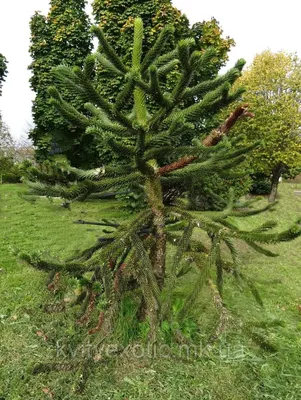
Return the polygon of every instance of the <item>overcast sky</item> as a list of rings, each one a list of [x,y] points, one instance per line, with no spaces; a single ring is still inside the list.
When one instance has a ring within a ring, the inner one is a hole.
[[[210,19],[213,15],[220,22],[225,34],[235,39],[236,47],[230,52],[229,67],[239,58],[245,58],[249,64],[255,55],[268,48],[274,51],[285,50],[289,52],[297,52],[301,58],[301,29],[300,25],[301,7],[301,0],[253,0],[249,2],[238,0],[174,0],[173,4],[189,17],[191,23]],[[3,95],[0,99],[0,108],[4,120],[9,126],[14,137],[18,137],[26,132],[32,124],[31,111],[31,102],[34,96],[29,87],[28,81],[30,76],[27,66],[31,63],[28,53],[30,32],[29,31],[29,19],[37,9],[45,14],[49,11],[49,0],[0,0],[0,53],[4,54],[9,62],[9,74],[3,88]]]

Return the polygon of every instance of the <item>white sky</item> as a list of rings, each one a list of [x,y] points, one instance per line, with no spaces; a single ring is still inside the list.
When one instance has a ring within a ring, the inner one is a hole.
[[[254,0],[250,1],[234,0],[174,0],[173,4],[187,15],[191,23],[210,19],[213,15],[220,23],[225,33],[236,40],[236,46],[230,53],[230,67],[239,58],[245,58],[249,64],[255,55],[268,48],[274,51],[285,50],[289,52],[297,52],[301,58],[301,27],[300,23],[301,9],[301,0]],[[46,15],[49,8],[49,0],[0,0],[0,51],[9,61],[9,73],[3,88],[3,94],[0,100],[0,108],[4,120],[9,126],[14,137],[18,137],[26,132],[32,123],[31,112],[31,102],[34,96],[29,87],[29,81],[30,74],[27,68],[31,61],[28,53],[30,32],[29,27],[29,19],[37,9]]]

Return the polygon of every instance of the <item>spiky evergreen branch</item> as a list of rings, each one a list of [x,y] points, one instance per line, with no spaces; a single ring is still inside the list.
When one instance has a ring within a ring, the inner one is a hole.
[[[241,74],[242,69],[246,61],[243,60],[233,68],[229,70],[225,75],[219,76],[213,80],[209,80],[202,82],[191,88],[186,89],[184,94],[184,98],[188,98],[193,96],[197,96],[200,98],[202,98],[204,94],[208,93],[209,91],[214,90],[223,84],[227,82],[234,83]]]
[[[164,49],[165,44],[169,38],[174,32],[174,28],[170,26],[166,26],[161,32],[152,48],[149,51],[144,58],[144,59],[141,65],[141,73],[143,74],[148,68],[150,66],[156,61],[161,53]],[[166,57],[165,60],[166,62]],[[162,58],[161,61],[162,63]]]
[[[99,41],[103,51],[114,66],[123,73],[127,73],[128,71],[121,60],[120,59],[116,54],[116,53],[112,47],[106,39],[102,31],[99,27],[93,26],[91,29],[92,33],[97,37]]]

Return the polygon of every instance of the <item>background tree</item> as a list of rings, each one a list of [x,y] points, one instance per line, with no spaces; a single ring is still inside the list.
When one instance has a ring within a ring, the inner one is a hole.
[[[7,74],[7,61],[5,57],[0,53],[0,97],[2,94],[2,89],[3,83]],[[3,129],[2,122],[2,118],[1,111],[0,109],[0,116],[1,132]]]
[[[192,78],[198,68],[214,56],[211,50],[202,52],[195,50],[194,39],[181,40],[174,51],[162,54],[164,44],[173,33],[173,29],[168,27],[162,31],[152,49],[142,58],[143,23],[138,17],[135,22],[132,64],[129,68],[123,63],[98,27],[94,27],[93,31],[101,43],[102,55],[96,54],[94,59],[101,60],[103,66],[121,76],[125,83],[122,91],[117,94],[114,103],[106,100],[84,70],[62,66],[55,69],[55,75],[60,87],[65,87],[91,101],[85,105],[89,114],[81,113],[63,98],[59,90],[54,87],[48,89],[52,96],[52,103],[67,120],[86,129],[86,133],[100,136],[120,156],[126,153],[131,161],[122,167],[113,166],[86,171],[69,168],[74,181],[55,186],[39,182],[30,184],[33,192],[40,195],[59,196],[70,202],[87,198],[115,188],[122,188],[132,182],[139,182],[144,188],[149,207],[133,218],[124,222],[101,220],[94,224],[107,227],[102,238],[93,246],[66,263],[46,262],[38,256],[22,257],[36,267],[50,272],[55,284],[60,272],[67,272],[83,282],[83,293],[73,304],[84,302],[78,324],[86,324],[98,300],[103,299],[97,326],[89,331],[90,335],[98,333],[103,339],[112,333],[123,301],[130,296],[138,312],[133,317],[133,324],[144,316],[144,322],[150,324],[149,339],[152,345],[156,344],[158,330],[164,320],[171,322],[174,317],[172,310],[177,290],[186,274],[194,274],[190,277],[195,283],[190,293],[183,298],[183,303],[175,317],[179,326],[194,305],[203,286],[209,284],[223,311],[218,331],[223,329],[225,312],[221,299],[224,273],[230,272],[239,279],[245,279],[239,270],[234,240],[243,240],[254,249],[266,255],[276,256],[259,244],[290,240],[301,234],[301,229],[297,224],[285,232],[277,233],[265,232],[276,226],[272,221],[252,231],[241,231],[227,218],[234,214],[242,217],[258,213],[263,210],[248,210],[249,202],[240,205],[242,210],[235,210],[232,196],[226,210],[221,213],[201,213],[197,216],[187,211],[181,202],[167,206],[163,202],[162,188],[163,182],[190,182],[191,178],[212,170],[224,173],[244,161],[246,155],[256,144],[237,149],[237,138],[229,141],[226,134],[230,124],[245,113],[245,107],[237,108],[222,127],[214,131],[203,142],[197,141],[188,146],[178,145],[178,139],[203,116],[209,112],[217,113],[242,94],[240,89],[230,94],[233,76],[237,76],[237,67],[217,79],[202,81],[202,86],[192,84]],[[180,73],[172,91],[163,93],[166,60],[176,60]],[[209,236],[209,243],[195,241],[192,231],[200,229]],[[184,108],[179,107],[183,100],[196,95],[198,102]],[[223,246],[227,247],[232,257],[232,263],[224,260]],[[167,152],[171,155],[171,162],[167,165],[162,163],[162,154]],[[150,98],[157,103],[157,110],[150,112],[148,106]],[[259,302],[260,298],[255,288],[247,278],[246,282]],[[134,105],[132,112],[128,113],[127,104],[132,97]],[[176,248],[167,258],[168,243]],[[217,290],[212,283],[212,279],[216,279]],[[94,69],[91,63],[90,76]],[[68,172],[68,165],[63,168]]]
[[[5,57],[0,53],[0,97],[2,94],[2,86],[6,76],[7,72],[7,61]]]
[[[2,119],[1,112],[0,113],[0,183],[2,184],[4,180],[3,178],[4,174],[6,174],[11,171],[12,168],[14,168],[13,156],[14,154],[14,142],[9,130],[9,128]],[[0,53],[0,97],[2,94],[2,86],[6,76],[7,72],[7,61],[5,57]]]
[[[20,182],[21,173],[18,167],[15,162],[15,157],[16,153],[15,148],[15,143],[10,133],[8,126],[0,119],[0,183],[13,183]]]
[[[2,156],[13,157],[14,153],[14,141],[11,135],[9,128],[6,123],[2,120],[0,118],[0,155]]]
[[[274,53],[266,51],[255,57],[253,62],[236,84],[245,86],[246,91],[243,95],[243,100],[249,104],[256,117],[234,129],[233,134],[240,132],[245,133],[245,143],[251,143],[257,140],[261,140],[261,144],[254,150],[250,159],[252,170],[271,177],[271,193],[269,199],[272,203],[276,196],[279,179],[282,173],[287,169],[291,169],[301,165],[301,114],[300,110],[301,98],[301,62],[295,55],[282,52]]]
[[[51,0],[49,13],[46,17],[37,12],[32,18],[30,23],[31,33],[31,40],[30,53],[33,61],[29,67],[32,73],[30,81],[31,87],[36,94],[32,109],[35,126],[30,133],[30,137],[37,149],[37,157],[42,159],[48,156],[49,152],[55,153],[57,151],[64,153],[71,161],[83,166],[88,163],[91,156],[93,162],[93,154],[81,152],[81,146],[85,143],[85,149],[89,148],[88,144],[94,140],[92,136],[87,138],[82,130],[73,127],[60,117],[56,111],[50,104],[47,88],[54,82],[50,72],[53,67],[61,64],[82,66],[86,57],[91,51],[91,36],[89,32],[90,23],[85,10],[86,0]],[[69,97],[68,100],[78,107],[82,107],[83,103],[76,97]]]
[[[34,161],[34,156],[35,150],[31,140],[29,139],[27,135],[21,135],[15,142],[15,153],[14,158],[17,163],[21,163],[25,161]]]

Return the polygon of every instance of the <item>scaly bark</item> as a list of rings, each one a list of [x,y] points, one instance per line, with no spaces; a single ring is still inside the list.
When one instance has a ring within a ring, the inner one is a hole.
[[[248,117],[253,118],[254,114],[248,111],[248,104],[245,104],[238,106],[230,115],[223,124],[222,124],[216,129],[212,130],[212,132],[203,140],[203,144],[205,147],[209,147],[217,145],[221,140],[222,140],[223,136],[227,135],[230,130],[235,124],[238,120],[244,117]]]
[[[146,191],[148,198],[148,202],[153,214],[153,222],[155,242],[151,250],[151,259],[154,273],[156,277],[160,290],[163,288],[165,276],[166,250],[166,239],[165,226],[164,209],[162,189],[159,175],[154,177],[151,177],[148,181]]]

